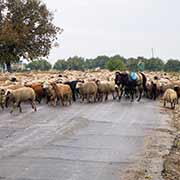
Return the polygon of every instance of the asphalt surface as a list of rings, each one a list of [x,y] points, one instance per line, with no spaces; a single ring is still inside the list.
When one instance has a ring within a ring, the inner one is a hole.
[[[58,106],[55,108],[45,105],[38,105],[38,112],[33,112],[30,105],[26,104],[22,105],[23,114],[17,112],[12,115],[6,109],[6,112],[0,112],[0,179],[11,180],[119,180],[122,170],[137,160],[137,155],[142,151],[144,143],[144,137],[149,133],[151,129],[163,127],[163,120],[164,116],[160,111],[159,103],[143,99],[140,103],[136,102],[132,103],[124,100],[122,102],[114,101],[109,101],[105,103],[88,104],[76,103],[69,107],[62,107]]]

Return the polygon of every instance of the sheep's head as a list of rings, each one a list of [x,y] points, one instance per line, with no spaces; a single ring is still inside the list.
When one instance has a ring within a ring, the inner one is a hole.
[[[13,100],[12,101],[14,100],[14,96],[11,90],[7,90],[5,94],[5,102],[9,100]]]
[[[1,96],[5,95],[5,91],[6,93],[5,89],[1,88],[0,89],[0,94]]]

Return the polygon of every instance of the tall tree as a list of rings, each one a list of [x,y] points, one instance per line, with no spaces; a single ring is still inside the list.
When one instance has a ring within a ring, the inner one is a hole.
[[[84,70],[85,66],[85,62],[84,58],[76,56],[68,58],[67,62],[68,68],[68,69],[73,70]]]
[[[115,58],[113,58],[108,61],[107,60],[106,67],[106,68],[110,70],[110,71],[117,70],[125,70],[125,65],[123,61],[124,60],[118,57]]]
[[[152,58],[150,59],[145,61],[145,69],[149,71],[160,71],[164,69],[164,63],[161,59],[157,58]]]
[[[180,70],[180,61],[179,60],[175,60],[171,59],[170,60],[169,59],[165,65],[164,70],[168,72],[179,72]]]
[[[66,60],[62,59],[63,60],[57,60],[55,64],[54,65],[53,69],[58,70],[64,70],[68,69],[68,64]]]
[[[28,55],[29,59],[32,59],[40,57],[47,56],[48,55],[53,43],[56,39],[58,33],[62,32],[60,28],[55,26],[53,23],[53,14],[49,11],[44,3],[40,0],[0,0],[0,63],[5,63],[10,71],[10,66],[12,62],[19,61],[19,57]]]
[[[99,56],[94,59],[93,60],[93,68],[95,68],[100,67],[101,69],[106,68],[106,66],[107,60],[108,62],[110,58],[107,56]]]

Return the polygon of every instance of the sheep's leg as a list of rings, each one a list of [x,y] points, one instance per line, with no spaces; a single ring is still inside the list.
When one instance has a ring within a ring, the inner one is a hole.
[[[64,105],[64,98],[61,97],[61,101],[63,107]]]
[[[8,106],[9,98],[7,96],[5,99],[5,107],[8,108]]]
[[[121,100],[123,93],[124,93],[123,88],[122,86],[121,91],[119,96],[119,100]]]
[[[36,99],[36,100],[40,105],[41,101],[41,97],[39,95]]]
[[[105,97],[105,101],[109,100],[108,99],[108,93],[106,93]]]
[[[134,93],[132,88],[131,90],[131,102],[135,101],[134,100]]]
[[[1,105],[2,110],[4,110],[4,106],[2,102]]]
[[[87,102],[90,103],[90,95],[88,93],[87,98]]]
[[[66,106],[68,106],[68,104],[69,98],[67,94],[65,97]]]
[[[84,102],[84,95],[82,95],[81,98],[81,102]]]
[[[164,99],[164,108],[166,105],[166,101]]]
[[[171,109],[174,109],[174,104],[173,106],[174,102],[171,102]]]
[[[68,98],[69,100],[69,105],[71,105],[71,96],[70,94]]]
[[[100,96],[100,102],[104,101],[103,100],[103,93],[101,93]]]
[[[97,95],[95,93],[94,98],[94,104],[96,101],[96,97]]]
[[[75,91],[73,91],[72,96],[74,103],[76,100],[76,98]]]
[[[53,103],[52,103],[54,107],[57,105],[57,98],[54,98],[54,99]]]
[[[34,111],[38,111],[37,110],[36,106],[35,101],[31,101],[32,109],[33,107]]]
[[[19,106],[19,112],[22,113],[21,103],[20,101],[17,105],[18,108]]]
[[[12,112],[14,111],[16,107],[15,103],[14,103],[10,112],[10,113],[14,113]]]
[[[140,86],[139,91],[139,97],[137,101],[139,102],[141,99],[143,90]]]
[[[118,87],[116,88],[115,89],[115,100],[118,96],[119,99],[120,93],[120,88]]]

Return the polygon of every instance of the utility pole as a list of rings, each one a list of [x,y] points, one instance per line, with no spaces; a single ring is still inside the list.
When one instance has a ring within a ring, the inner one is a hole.
[[[152,53],[152,58],[154,58],[154,49],[153,48],[151,49]]]

